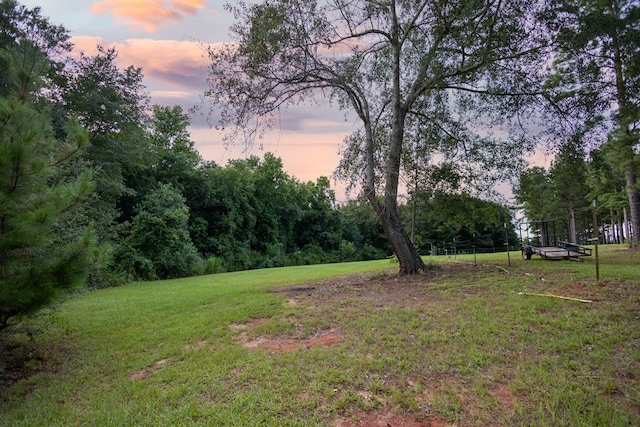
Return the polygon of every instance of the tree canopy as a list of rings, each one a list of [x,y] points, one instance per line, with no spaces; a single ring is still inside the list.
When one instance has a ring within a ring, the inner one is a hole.
[[[635,0],[558,0],[553,3],[556,22],[561,24],[553,67],[546,85],[563,120],[557,128],[572,136],[583,134],[585,140],[591,143],[591,148],[598,148],[604,145],[609,146],[607,160],[614,171],[624,178],[630,211],[633,234],[632,247],[638,247],[640,224],[640,191],[637,181],[640,165],[640,52],[640,5]]]

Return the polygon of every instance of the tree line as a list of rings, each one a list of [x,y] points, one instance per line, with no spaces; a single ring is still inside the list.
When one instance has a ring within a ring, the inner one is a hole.
[[[521,173],[518,181],[513,189],[516,201],[522,207],[527,219],[532,221],[532,231],[539,231],[540,221],[553,221],[556,239],[574,243],[588,244],[594,236],[594,228],[593,215],[596,214],[597,234],[601,243],[629,243],[632,239],[632,234],[624,176],[619,170],[619,163],[614,159],[609,143],[587,154],[580,144],[571,142],[562,146],[552,162],[548,170],[539,166],[529,168]]]
[[[328,177],[302,183],[285,172],[282,161],[271,153],[228,162],[225,166],[201,159],[188,132],[189,116],[178,106],[151,105],[143,84],[142,70],[133,66],[118,68],[116,50],[99,47],[95,55],[72,56],[68,31],[41,15],[39,8],[29,9],[12,0],[0,1],[0,307],[0,329],[51,302],[62,291],[83,286],[94,289],[123,284],[133,280],[151,280],[256,268],[385,258],[394,253],[375,212],[363,198],[338,205]],[[411,199],[403,207],[402,220],[407,228],[413,223],[417,245],[426,254],[431,248],[426,242],[463,238],[473,230],[487,234],[493,224],[511,223],[508,210],[465,194],[416,194],[417,212]],[[476,210],[476,216],[460,222],[451,208],[457,203],[462,211]],[[503,246],[502,233],[479,244],[488,247]]]

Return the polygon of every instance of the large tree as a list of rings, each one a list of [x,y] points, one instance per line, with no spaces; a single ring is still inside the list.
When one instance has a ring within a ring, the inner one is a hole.
[[[283,106],[295,104],[305,97],[328,94],[340,107],[356,113],[361,125],[356,141],[359,160],[363,166],[362,191],[380,219],[387,237],[399,260],[401,274],[415,274],[426,267],[404,229],[397,208],[402,154],[405,149],[405,131],[410,128],[421,134],[436,129],[460,150],[479,151],[484,144],[465,145],[468,140],[459,137],[470,129],[481,133],[475,142],[480,142],[491,133],[491,122],[482,129],[478,112],[473,116],[463,113],[464,107],[472,105],[479,94],[492,96],[522,94],[526,65],[541,58],[539,48],[548,44],[539,24],[538,3],[534,1],[458,1],[426,0],[346,1],[274,0],[256,4],[241,3],[230,8],[238,20],[232,29],[238,41],[219,50],[211,50],[210,87],[206,94],[214,103],[223,105],[218,125],[251,134],[263,124],[273,124],[275,115]],[[492,155],[484,158],[495,160],[500,156]],[[515,109],[503,115],[508,118]]]
[[[586,195],[588,200],[596,200],[598,209],[608,211],[613,230],[617,230],[614,240],[619,243],[626,243],[630,236],[628,212],[628,197],[625,191],[625,181],[624,177],[614,171],[611,165],[611,162],[607,161],[611,147],[606,145],[600,149],[591,151],[589,155],[590,161],[587,166],[586,183],[590,192]]]
[[[67,83],[62,94],[60,109],[70,116],[76,117],[89,133],[90,146],[81,158],[95,168],[96,189],[97,195],[91,207],[90,217],[94,220],[99,237],[103,242],[116,242],[117,222],[127,220],[134,214],[136,190],[130,181],[135,181],[135,175],[150,174],[148,169],[156,160],[149,139],[145,133],[146,123],[149,117],[147,112],[148,96],[142,83],[143,78],[142,69],[131,66],[121,69],[117,66],[117,52],[113,49],[108,49],[98,46],[97,54],[90,56],[83,54],[68,66]]]
[[[553,95],[556,106],[568,117],[567,123],[559,128],[578,128],[578,133],[587,131],[587,138],[596,146],[605,144],[610,146],[608,160],[625,180],[633,230],[632,247],[638,247],[640,236],[640,190],[637,179],[640,168],[640,67],[640,6],[636,0],[558,0],[554,9],[562,25],[554,69],[548,81],[548,87]]]
[[[549,176],[554,192],[554,201],[558,207],[566,213],[567,237],[568,242],[578,243],[578,229],[576,225],[576,219],[584,219],[586,214],[590,213],[589,208],[590,204],[587,199],[588,188],[586,183],[587,167],[585,160],[585,154],[579,141],[575,140],[564,144],[560,149],[550,167]]]
[[[538,166],[534,166],[522,172],[519,176],[518,183],[513,188],[516,201],[524,211],[526,218],[532,221],[538,221],[549,220],[553,212],[555,195],[550,177],[545,168]]]

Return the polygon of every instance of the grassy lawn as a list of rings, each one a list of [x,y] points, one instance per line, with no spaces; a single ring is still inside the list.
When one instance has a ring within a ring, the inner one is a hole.
[[[600,282],[596,282],[593,256],[584,262],[525,260],[512,251],[510,267],[504,254],[468,256],[426,258],[435,267],[421,277],[397,278],[397,266],[388,260],[250,271],[177,280],[142,283],[83,294],[30,321],[24,328],[40,333],[16,335],[4,343],[0,403],[0,426],[127,426],[192,425],[217,426],[358,426],[362,425],[423,426],[525,425],[530,426],[640,426],[640,254],[617,246],[600,246]],[[592,301],[583,302],[555,297],[568,297]]]

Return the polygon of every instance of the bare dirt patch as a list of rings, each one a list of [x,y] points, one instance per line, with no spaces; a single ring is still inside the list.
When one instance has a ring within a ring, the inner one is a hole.
[[[343,342],[342,335],[333,333],[340,328],[340,315],[334,315],[339,311],[368,313],[370,309],[383,310],[392,307],[406,309],[425,309],[451,299],[443,290],[438,289],[438,284],[447,282],[451,276],[469,275],[471,285],[476,275],[495,272],[495,266],[469,263],[449,263],[432,269],[421,275],[401,277],[392,272],[354,275],[295,287],[283,287],[271,291],[285,295],[288,307],[301,307],[303,311],[296,320],[302,322],[319,317],[331,323],[331,330],[315,340],[266,340],[262,338],[246,341],[243,345],[255,348],[266,348],[277,351],[286,351],[318,345],[330,345]],[[434,380],[430,387],[424,389],[421,395],[414,397],[422,409],[417,412],[404,410],[394,405],[390,397],[367,390],[360,390],[355,393],[364,406],[369,406],[376,402],[377,409],[364,409],[360,407],[351,407],[349,414],[332,419],[333,427],[443,427],[452,424],[431,411],[429,402],[444,386],[432,378],[422,378],[427,381]],[[492,392],[504,411],[513,411],[513,401],[506,386],[496,385]],[[472,286],[454,291],[462,298],[481,292]],[[402,388],[419,388],[418,384],[421,380],[407,379]],[[461,396],[460,401],[471,403],[473,399],[469,396]],[[460,394],[469,394],[465,387],[460,386]],[[454,379],[456,383],[461,384],[459,379]],[[387,378],[391,383],[395,379]]]
[[[492,395],[496,398],[499,404],[501,409],[507,411],[512,412],[514,409],[514,405],[513,396],[509,389],[507,384],[496,384],[492,391]]]
[[[244,344],[249,348],[258,348],[276,351],[289,352],[302,349],[308,349],[316,347],[326,347],[336,345],[343,342],[343,338],[337,334],[330,332],[316,339],[300,341],[294,340],[284,340],[264,339],[254,343],[250,342]]]
[[[452,263],[431,269],[422,275],[401,277],[394,273],[388,272],[352,275],[315,283],[272,289],[274,293],[283,294],[288,297],[286,304],[291,307],[297,307],[303,299],[311,299],[305,304],[319,310],[327,309],[332,310],[335,304],[348,301],[357,305],[381,308],[392,305],[399,305],[405,307],[420,307],[426,302],[433,303],[437,298],[433,291],[419,285],[423,283],[436,283],[453,274],[464,272],[474,272],[492,268],[491,266],[477,265],[470,263]],[[273,338],[261,336],[255,332],[255,328],[270,321],[270,318],[257,318],[244,323],[236,323],[229,325],[230,329],[238,332],[238,339],[246,349],[264,349],[279,352],[289,352],[304,349],[337,345],[345,341],[336,324],[322,330],[317,330],[311,337],[303,339],[297,336],[289,336]]]
[[[420,284],[435,284],[445,281],[448,276],[469,273],[475,273],[483,271],[493,271],[494,267],[486,264],[461,263],[449,263],[427,270],[424,274],[412,276],[400,276],[395,273],[396,269],[374,274],[369,273],[346,276],[301,286],[274,288],[272,292],[289,296],[288,306],[298,306],[300,299],[312,298],[315,305],[328,305],[337,301],[356,300],[361,304],[376,307],[393,306],[413,307],[418,306],[427,301],[431,302],[438,298],[438,294]]]
[[[208,344],[206,340],[202,340],[194,344],[190,344],[185,346],[184,349],[186,351],[194,351],[199,350],[203,348]]]
[[[76,355],[72,345],[68,340],[62,340],[52,343],[43,342],[38,339],[39,332],[29,340],[19,334],[13,335],[9,333],[0,335],[0,409],[2,404],[2,394],[4,390],[19,382],[41,373],[56,373],[61,369],[63,362],[74,359]],[[36,386],[33,384],[23,387],[22,395],[28,395]]]
[[[167,359],[162,359],[157,361],[154,365],[145,368],[141,370],[130,375],[129,378],[131,381],[140,380],[144,379],[148,377],[156,371],[166,365],[170,361]]]
[[[0,390],[13,384],[43,369],[43,360],[41,356],[35,352],[33,346],[29,346],[23,343],[15,343],[4,337],[0,336]]]
[[[245,324],[231,324],[230,328],[236,331],[240,331],[239,340],[246,349],[262,349],[280,352],[290,352],[303,349],[310,349],[316,347],[326,347],[339,344],[343,342],[343,338],[335,328],[321,333],[316,337],[304,340],[281,338],[272,339],[259,336],[250,338],[250,334],[256,326],[268,322],[268,318],[255,319]]]
[[[479,280],[497,275],[511,277],[534,292],[546,292],[576,298],[592,299],[596,302],[611,299],[605,292],[610,284],[568,280],[545,271],[531,273],[517,269],[496,268],[494,264],[479,264],[450,262],[416,276],[401,277],[391,272],[355,275],[293,287],[283,287],[271,291],[286,296],[285,305],[301,309],[294,322],[312,322],[320,318],[334,329],[343,329],[346,342],[355,338],[365,340],[357,331],[341,325],[343,316],[354,318],[360,313],[368,317],[377,310],[398,309],[426,314],[424,320],[429,321],[433,312],[446,313],[457,311],[456,304],[469,297],[486,296],[489,305],[504,292],[511,294],[513,290],[499,290],[484,284],[477,286]],[[416,379],[403,385],[404,379],[384,376],[384,387],[394,387],[412,394],[419,410],[408,410],[395,405],[394,397],[365,388],[355,392],[359,403],[352,404],[346,412],[331,420],[334,427],[388,426],[403,427],[442,427],[450,425],[471,425],[478,422],[487,425],[507,425],[515,419],[516,407],[527,397],[515,396],[511,390],[510,375],[496,375],[492,369],[509,371],[508,360],[505,365],[490,365],[479,375],[487,375],[483,381],[457,374],[454,370],[447,374],[440,373],[416,372]],[[265,341],[253,342],[253,345],[278,351],[304,347],[304,341],[284,340],[274,344]],[[436,353],[445,347],[434,341],[427,350]],[[460,334],[459,330],[451,329],[451,335]],[[620,292],[620,285],[616,283],[616,291]],[[366,334],[377,334],[371,329]],[[541,280],[549,276],[554,280]],[[441,339],[447,341],[446,332]]]
[[[339,418],[334,421],[333,427],[444,427],[451,424],[447,423],[446,421],[436,417],[427,417],[423,419],[419,419],[415,415],[405,414],[401,414],[393,408],[387,408],[371,412],[359,412],[347,418]]]

